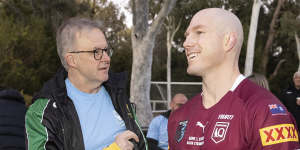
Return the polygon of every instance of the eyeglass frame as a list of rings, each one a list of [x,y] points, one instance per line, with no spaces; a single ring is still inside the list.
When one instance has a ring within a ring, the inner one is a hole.
[[[105,47],[107,48],[96,48],[95,46],[94,50],[86,51],[70,51],[67,53],[78,53],[76,54],[81,53],[94,53],[94,59],[97,60],[101,60],[103,55],[104,50],[108,56],[111,57],[113,53],[113,49],[111,48]],[[99,50],[101,50],[101,55],[99,59],[96,58],[96,53],[99,53]]]

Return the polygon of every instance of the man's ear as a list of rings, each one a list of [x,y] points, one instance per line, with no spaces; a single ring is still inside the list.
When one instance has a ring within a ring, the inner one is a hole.
[[[75,55],[73,55],[69,53],[67,53],[64,57],[66,61],[66,63],[69,65],[67,66],[74,67],[76,66],[76,60],[74,56]]]
[[[170,101],[169,106],[171,108],[175,107],[174,106],[174,105],[173,101]]]
[[[229,51],[236,45],[237,41],[237,34],[234,32],[229,32],[225,34],[224,41],[224,47],[225,51]]]

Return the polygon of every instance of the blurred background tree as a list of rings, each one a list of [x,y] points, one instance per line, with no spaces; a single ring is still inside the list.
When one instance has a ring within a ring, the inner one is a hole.
[[[104,31],[107,36],[109,42],[115,51],[116,57],[119,57],[123,61],[125,59],[130,58],[130,30],[127,29],[124,23],[125,16],[119,12],[119,9],[111,2],[104,0],[99,1],[60,0],[2,0],[0,3],[0,16],[1,20],[0,25],[0,85],[17,89],[26,95],[28,101],[32,95],[40,89],[45,81],[52,77],[60,66],[60,62],[56,50],[55,32],[60,23],[67,18],[75,16],[88,16],[102,21],[105,27]],[[117,71],[129,68],[131,62],[130,60],[126,63],[117,64],[114,60],[112,64]],[[119,53],[124,50],[124,57]],[[93,2],[98,2],[95,7]]]

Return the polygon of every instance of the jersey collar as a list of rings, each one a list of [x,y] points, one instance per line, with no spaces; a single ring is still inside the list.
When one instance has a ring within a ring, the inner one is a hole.
[[[236,79],[233,85],[230,90],[231,91],[233,92],[237,87],[246,77],[241,74],[236,78]]]

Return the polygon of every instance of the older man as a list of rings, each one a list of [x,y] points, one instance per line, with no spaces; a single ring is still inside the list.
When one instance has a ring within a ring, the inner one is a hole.
[[[57,51],[64,68],[59,71],[53,78],[46,83],[41,91],[34,98],[34,102],[27,111],[26,118],[27,149],[33,150],[42,149],[89,150],[119,150],[145,149],[145,138],[136,120],[134,112],[126,95],[126,77],[124,73],[116,74],[109,73],[110,61],[112,52],[107,43],[105,36],[97,22],[88,19],[80,18],[73,18],[68,20],[60,26],[57,32]]]
[[[282,102],[286,105],[287,109],[292,113],[296,120],[298,127],[298,131],[300,127],[300,72],[298,71],[294,73],[293,78],[293,83],[291,83],[287,89],[283,90],[283,91],[280,98],[281,98]]]
[[[238,18],[232,12],[217,8],[209,8],[200,11],[193,17],[185,33],[186,39],[183,44],[188,62],[188,67],[187,72],[192,75],[202,77],[203,81],[202,92],[191,99],[183,106],[170,115],[168,126],[168,133],[170,150],[194,150],[198,149],[213,150],[260,150],[264,149],[281,150],[290,150],[299,148],[298,135],[293,117],[288,113],[286,109],[275,96],[265,89],[251,82],[240,73],[238,66],[238,60],[243,40],[243,28]]]
[[[147,134],[147,139],[149,143],[149,148],[152,150],[167,150],[168,148],[168,135],[167,131],[168,119],[171,113],[173,112],[186,103],[188,100],[186,96],[183,94],[179,93],[175,95],[169,104],[169,105],[171,109],[168,111],[156,117],[151,121]]]

